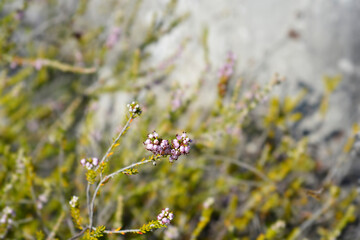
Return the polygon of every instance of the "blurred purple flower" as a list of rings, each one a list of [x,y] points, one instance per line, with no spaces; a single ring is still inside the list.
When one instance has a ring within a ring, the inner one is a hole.
[[[235,60],[236,60],[235,56],[231,50],[228,54],[226,62],[219,70],[219,74],[218,72],[219,78],[227,78],[231,77],[234,71]]]
[[[80,160],[80,164],[85,167],[89,170],[93,169],[93,168],[98,166],[99,162],[99,159],[97,158],[88,158],[86,159],[84,158]]]
[[[171,220],[173,220],[174,216],[174,214],[168,210],[170,209],[168,208],[164,208],[166,209],[163,209],[161,213],[157,216],[157,220],[162,224],[166,225],[170,224]]]
[[[113,27],[112,30],[111,30],[106,42],[106,47],[110,49],[114,47],[114,46],[118,41],[120,37],[121,33],[121,29],[118,27]]]
[[[36,70],[40,70],[42,68],[43,64],[43,60],[41,59],[36,59],[34,63],[34,66]]]

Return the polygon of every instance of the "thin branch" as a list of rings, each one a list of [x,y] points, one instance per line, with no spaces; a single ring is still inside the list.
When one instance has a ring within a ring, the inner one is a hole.
[[[334,199],[330,198],[323,206],[323,207],[319,209],[306,221],[300,225],[299,229],[292,238],[293,239],[298,239],[298,237],[300,237],[306,229],[310,227],[319,217],[323,214],[335,203]]]
[[[248,170],[256,175],[265,181],[272,182],[274,182],[263,173],[254,167],[249,164],[227,157],[215,155],[209,155],[205,157],[207,157],[213,160],[222,160],[236,165],[247,170]]]
[[[58,160],[58,169],[59,185],[62,187],[57,188],[59,192],[59,199],[62,205],[63,211],[68,212],[69,210],[65,197],[65,194],[63,190],[65,189],[65,188],[62,183],[63,176],[62,173],[62,167],[64,160],[64,153],[63,148],[60,147],[59,155]],[[73,223],[71,219],[67,217],[66,222],[71,232],[71,234],[75,234],[75,228]]]
[[[104,233],[109,234],[118,234],[133,233],[137,233],[142,231],[139,229],[128,229],[126,230],[105,230]],[[91,228],[94,230],[96,230],[96,228],[94,227]]]
[[[63,112],[52,125],[45,129],[44,133],[40,134],[43,136],[37,144],[32,154],[33,159],[35,159],[42,148],[48,140],[47,140],[50,133],[59,127],[63,122],[66,118],[68,116],[72,114],[79,107],[82,102],[82,97],[76,97],[66,108]]]
[[[90,188],[91,186],[89,182],[88,181],[86,192],[87,203],[89,216],[90,216]]]
[[[85,74],[91,74],[96,72],[98,70],[94,67],[88,68],[84,68],[71,65],[57,61],[43,58],[31,59],[23,58],[15,56],[4,55],[4,59],[9,62],[18,64],[23,65],[29,65],[34,66],[38,63],[42,66],[47,67],[51,67],[60,70],[64,72],[69,72]]]
[[[82,236],[88,228],[89,227],[85,227],[82,231],[70,238],[67,240],[74,240]]]
[[[101,160],[99,164],[95,169],[95,171],[100,167],[102,163],[108,159],[110,153],[114,147],[118,142],[121,137],[125,132],[134,118],[130,117],[121,131],[111,145],[108,149],[107,151]]]
[[[112,173],[105,177],[103,181],[101,182],[104,182],[118,174],[128,169],[136,167],[147,163],[155,161],[152,159],[147,159],[149,160],[144,160],[133,164],[118,170]]]
[[[65,216],[65,212],[63,211],[57,221],[54,227],[51,232],[46,239],[46,240],[50,240],[53,239],[56,233],[56,232],[60,226],[60,225],[63,220]]]
[[[105,230],[104,233],[111,234],[120,234],[131,233],[131,232],[135,233],[140,232],[140,229],[127,229],[129,230],[114,231],[109,230]]]
[[[135,167],[151,162],[153,162],[153,159],[150,159],[146,160],[135,163],[123,168],[116,171],[108,175],[101,180],[97,186],[94,192],[92,199],[90,203],[90,225],[89,223],[90,229],[92,229],[94,208],[94,204],[96,196],[101,186],[107,181],[111,178],[124,171],[131,168]]]
[[[30,186],[30,190],[31,196],[33,203],[35,211],[35,214],[38,219],[40,222],[41,227],[43,231],[47,234],[49,234],[49,231],[45,225],[44,221],[43,221],[41,213],[37,206],[37,198],[33,184],[32,180],[31,179]]]
[[[130,125],[134,118],[132,117],[130,117],[121,131],[111,145],[106,152],[98,165],[95,169],[95,172],[101,165],[101,164],[109,158],[109,155],[110,153],[118,142],[122,135],[123,135]],[[90,228],[92,228],[93,216],[93,202],[94,201],[90,202],[90,189],[91,187],[89,182],[88,182],[86,191],[87,203],[89,216],[89,220],[90,224],[89,223]],[[101,178],[98,188],[103,180],[101,172],[100,175],[100,180]],[[97,189],[94,195],[95,197],[98,190],[99,189]]]

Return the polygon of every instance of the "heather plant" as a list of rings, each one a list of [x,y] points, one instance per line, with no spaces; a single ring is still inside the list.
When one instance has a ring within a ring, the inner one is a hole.
[[[330,106],[331,94],[341,82],[338,76],[324,76],[324,93],[318,92],[314,103],[310,101],[311,92],[302,88],[298,95],[280,97],[272,95],[273,89],[280,87],[285,79],[276,73],[267,83],[253,83],[246,79],[238,66],[236,52],[225,53],[221,64],[215,64],[210,61],[207,40],[209,29],[205,30],[201,40],[204,54],[204,69],[199,69],[199,77],[186,86],[180,82],[173,83],[171,75],[187,46],[188,38],[179,39],[179,43],[160,64],[154,64],[150,49],[187,17],[176,12],[176,1],[171,1],[152,17],[150,25],[142,21],[146,1],[111,1],[105,4],[94,22],[90,15],[98,8],[95,1],[80,1],[67,5],[60,1],[26,1],[17,5],[5,0],[0,2],[0,69],[0,196],[0,220],[0,239],[119,239],[355,239],[359,213],[357,188],[345,173],[358,153],[358,125],[354,124],[350,134],[336,137],[328,136],[325,141],[316,142],[312,137],[316,129],[304,129],[306,121],[313,118],[321,125]],[[42,23],[38,27],[31,14],[37,9],[42,9],[38,16]],[[340,150],[337,154],[333,145]]]
[[[118,234],[133,233],[142,234],[158,228],[166,227],[174,219],[174,214],[167,208],[163,209],[161,213],[157,216],[157,220],[151,221],[138,229],[134,229],[120,230],[120,228],[113,230],[108,230],[102,225],[93,228],[94,222],[95,200],[102,187],[119,174],[133,175],[138,173],[137,167],[144,164],[151,163],[156,167],[156,161],[159,161],[161,157],[165,157],[169,156],[169,162],[171,163],[179,158],[180,155],[189,153],[190,148],[189,144],[191,141],[185,133],[178,135],[171,141],[159,138],[159,136],[155,131],[149,134],[147,139],[144,143],[147,149],[154,154],[147,160],[144,158],[140,161],[107,174],[108,162],[110,158],[119,144],[119,140],[130,126],[131,122],[143,112],[138,103],[133,102],[127,105],[130,115],[129,119],[123,129],[115,139],[101,160],[97,158],[84,158],[80,160],[81,165],[87,169],[87,179],[86,198],[89,222],[86,226],[82,226],[82,222],[80,213],[79,198],[74,195],[69,202],[71,214],[76,227],[83,230],[70,239],[76,239],[85,234],[85,239],[97,239],[101,237],[105,234]],[[91,193],[91,186],[95,184],[95,190]]]

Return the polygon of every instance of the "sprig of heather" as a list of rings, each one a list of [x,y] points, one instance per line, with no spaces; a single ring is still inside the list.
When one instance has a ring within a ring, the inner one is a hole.
[[[131,104],[127,104],[127,105],[129,112],[130,113],[132,118],[135,118],[141,115],[142,111],[139,104],[137,102],[133,101]]]
[[[79,204],[79,197],[78,197],[74,195],[70,201],[69,202],[70,206],[73,208],[77,207]]]
[[[223,66],[219,69],[218,76],[220,78],[228,78],[232,76],[233,75],[236,58],[233,52],[229,51],[227,57],[226,61]]]
[[[190,151],[190,144],[192,141],[187,135],[185,131],[181,136],[177,134],[175,138],[169,141],[170,140],[163,139],[159,137],[158,133],[155,132],[157,131],[153,131],[153,133],[148,134],[148,137],[143,144],[145,145],[146,150],[150,151],[151,152],[155,155],[159,155],[165,157],[169,157],[169,162],[173,163],[175,161],[182,155],[188,154]]]
[[[219,70],[218,75],[219,79],[218,86],[218,93],[221,98],[223,98],[225,95],[227,91],[227,88],[229,80],[232,76],[233,75],[235,66],[236,58],[233,52],[229,51],[227,57],[226,61],[224,64]]]
[[[275,74],[272,79],[268,84],[261,88],[261,87],[255,85],[252,89],[244,93],[244,98],[241,100],[234,106],[236,110],[239,114],[238,114],[240,122],[244,121],[243,120],[249,113],[252,110],[261,103],[266,102],[268,98],[269,94],[275,86],[281,84],[284,80],[285,82],[285,78],[281,77],[277,74]]]
[[[138,117],[142,112],[139,103],[133,102],[127,105],[130,115],[130,117],[123,129],[115,139],[101,160],[97,158],[84,158],[80,160],[80,164],[88,170],[87,175],[88,183],[86,192],[87,200],[87,205],[89,216],[89,224],[84,226],[81,225],[80,209],[79,206],[80,204],[78,196],[73,196],[69,202],[73,219],[77,227],[82,230],[82,231],[72,237],[71,239],[76,239],[85,234],[96,239],[99,234],[95,235],[99,232],[108,234],[115,233],[125,234],[131,232],[141,234],[154,229],[159,228],[166,227],[174,217],[173,213],[169,211],[169,208],[164,208],[157,218],[158,219],[145,224],[140,229],[118,230],[106,230],[103,226],[93,227],[93,222],[95,205],[95,201],[101,187],[112,178],[121,173],[125,173],[127,170],[138,171],[134,168],[147,163],[154,163],[158,156],[169,156],[169,161],[172,162],[178,159],[179,156],[189,153],[191,140],[185,132],[180,135],[176,135],[174,139],[170,140],[162,139],[155,131],[148,135],[148,139],[143,143],[146,145],[146,149],[152,152],[155,156],[151,156],[151,158],[146,160],[142,160],[103,176],[104,172],[103,170],[107,164],[107,160],[112,156],[114,149],[118,144],[120,138],[125,132],[134,118]],[[91,197],[91,184],[95,184],[98,179],[98,181]],[[101,231],[98,229],[101,227]]]
[[[160,223],[166,225],[170,224],[171,220],[173,220],[174,216],[174,214],[168,210],[170,209],[168,208],[164,208],[166,209],[163,209],[161,213],[157,216],[157,218],[159,222]]]
[[[7,224],[8,228],[9,227],[13,224],[13,218],[15,217],[15,213],[13,209],[7,206],[3,209],[2,214],[0,220],[0,224]]]
[[[16,215],[14,210],[8,206],[6,206],[2,211],[2,213],[0,219],[0,239],[5,239],[5,237],[10,229],[11,229],[14,223],[14,219]]]
[[[95,158],[88,158],[86,159],[84,158],[80,160],[81,165],[85,167],[89,170],[90,170],[97,167],[99,164],[99,159],[94,157]]]
[[[109,49],[113,48],[115,46],[119,39],[121,35],[121,28],[117,27],[113,27],[110,32],[106,41],[106,47]]]

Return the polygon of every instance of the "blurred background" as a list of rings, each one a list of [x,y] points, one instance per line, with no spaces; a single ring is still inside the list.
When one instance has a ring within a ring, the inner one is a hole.
[[[359,201],[358,192],[360,139],[359,134],[359,85],[360,2],[353,0],[324,1],[243,0],[210,1],[201,0],[111,1],[87,0],[72,1],[62,0],[1,0],[0,8],[0,195],[8,197],[0,199],[0,239],[67,239],[79,232],[79,227],[88,224],[86,201],[87,170],[79,163],[81,158],[94,157],[101,158],[125,124],[129,115],[126,104],[136,100],[142,108],[142,115],[133,121],[110,160],[106,174],[150,156],[143,145],[148,133],[156,130],[162,138],[170,139],[184,131],[194,140],[190,154],[171,164],[165,158],[155,166],[140,166],[138,174],[117,176],[102,188],[95,204],[95,226],[105,226],[107,230],[138,228],[155,218],[162,208],[170,207],[176,217],[169,228],[150,232],[145,235],[129,234],[122,236],[104,234],[102,239],[359,239]],[[73,195],[79,196],[79,219],[73,217],[68,203]]]

